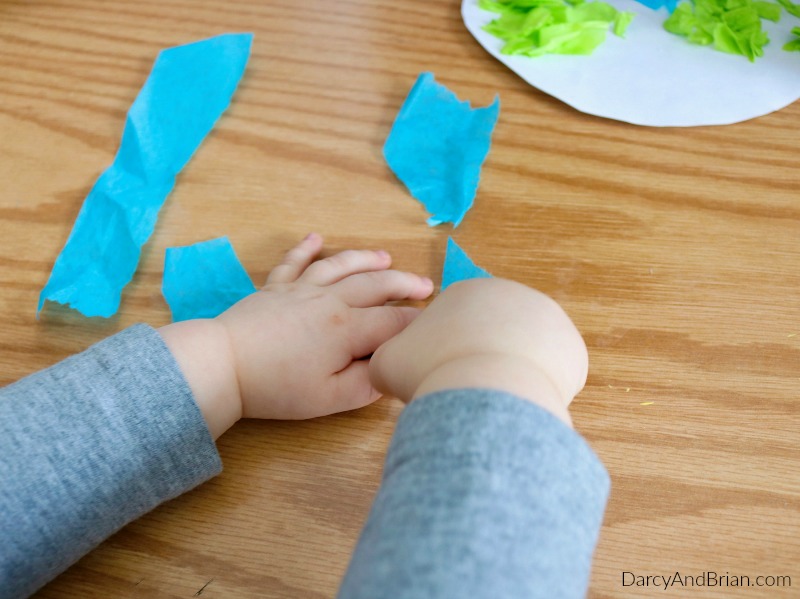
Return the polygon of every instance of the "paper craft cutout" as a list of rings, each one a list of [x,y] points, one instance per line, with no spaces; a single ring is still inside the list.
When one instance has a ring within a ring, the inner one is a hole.
[[[141,248],[153,231],[159,210],[174,185],[176,177],[228,105],[246,66],[252,41],[252,34],[225,34],[205,40],[164,50],[159,55],[148,78],[128,113],[119,150],[112,165],[100,176],[84,202],[66,244],[55,263],[49,279],[40,296],[37,315],[46,300],[67,304],[87,316],[109,317],[117,311],[123,287],[131,280],[139,260]]]
[[[474,263],[459,245],[449,236],[447,246],[440,291],[444,291],[448,286],[459,281],[477,278],[492,278],[491,274],[474,264]]]
[[[479,8],[501,14],[483,29],[507,43],[500,49],[502,54],[535,57],[547,54],[566,54],[589,55],[605,41],[608,28],[612,27],[615,34],[622,37],[633,17],[633,13],[621,13],[612,6],[602,1],[586,2],[582,0],[544,0],[536,2],[529,0],[479,0]]]
[[[435,81],[432,73],[422,73],[409,93],[396,118],[383,150],[384,156],[390,168],[406,186],[413,197],[420,201],[432,216],[426,222],[431,226],[451,221],[456,228],[473,203],[477,191],[481,167],[489,151],[491,135],[499,113],[499,97],[488,107],[473,109],[468,101],[460,102],[453,92]]]
[[[652,11],[632,0],[607,0],[618,10],[638,13],[623,39],[612,36],[590,56],[547,55],[532,59],[501,54],[503,42],[481,28],[497,16],[478,7],[478,0],[462,0],[462,16],[469,31],[487,51],[533,86],[586,113],[636,124],[651,126],[688,126],[729,124],[754,118],[785,107],[800,98],[800,55],[783,51],[782,46],[791,39],[790,30],[798,22],[786,14],[779,23],[766,22],[762,24],[772,42],[764,48],[764,54],[754,65],[738,56],[700,48],[664,31],[663,23],[667,15],[665,10]]]
[[[214,318],[234,304],[257,290],[239,260],[228,238],[222,237],[188,246],[167,248],[165,256],[164,276],[162,286],[162,292],[170,308],[174,322],[198,318]]]

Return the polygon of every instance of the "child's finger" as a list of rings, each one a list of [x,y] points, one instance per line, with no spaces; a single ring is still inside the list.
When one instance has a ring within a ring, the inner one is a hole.
[[[381,306],[361,309],[353,311],[350,332],[348,339],[350,353],[353,359],[360,359],[370,355],[384,343],[405,329],[422,311],[418,308],[394,306]]]
[[[358,250],[347,250],[311,264],[299,278],[302,282],[322,286],[330,285],[356,274],[387,269],[391,264],[391,258],[388,253],[382,251]]]
[[[392,270],[377,272],[365,273],[350,277],[335,284],[332,288],[337,297],[352,307],[363,308],[374,306],[383,306],[387,301],[412,300],[419,300],[427,298],[433,291],[434,286],[431,280],[412,273]]]
[[[290,283],[295,281],[308,267],[321,250],[323,242],[322,237],[315,233],[310,233],[307,237],[296,246],[286,253],[281,264],[274,268],[270,273],[267,279],[266,283]]]
[[[330,394],[332,405],[329,413],[339,412],[357,409],[370,404],[383,395],[372,387],[369,377],[369,362],[360,360],[352,362],[344,369],[333,376],[331,380],[333,387]]]

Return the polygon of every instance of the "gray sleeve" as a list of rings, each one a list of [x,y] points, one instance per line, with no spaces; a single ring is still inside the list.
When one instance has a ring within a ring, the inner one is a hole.
[[[27,597],[117,530],[160,504],[221,472],[221,462],[211,435],[175,360],[154,328],[139,324],[97,344],[86,351],[0,390],[0,595],[5,598]]]
[[[400,416],[387,456],[382,483],[340,589],[339,599],[424,599],[465,597],[476,598],[576,598],[586,596],[592,559],[610,487],[608,473],[583,439],[559,420],[533,404],[503,392],[473,389],[438,392],[413,401]]]

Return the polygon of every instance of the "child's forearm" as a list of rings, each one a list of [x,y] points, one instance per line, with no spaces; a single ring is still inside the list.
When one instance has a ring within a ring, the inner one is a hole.
[[[146,325],[138,325],[101,342],[82,353],[0,390],[0,589],[0,596],[26,597],[124,525],[162,503],[218,474],[222,467],[219,456],[183,377],[160,336]]]
[[[184,376],[205,419],[212,436],[215,440],[242,417],[242,408],[232,353],[226,331],[218,321],[209,319],[199,319],[170,324],[157,330],[177,361]]]
[[[393,599],[441,597],[470,597],[583,598],[588,586],[592,553],[596,544],[609,489],[608,473],[586,443],[572,430],[543,410],[500,391],[463,389],[432,393],[412,402],[401,415],[388,452],[382,482],[338,595],[340,599]]]
[[[518,356],[495,353],[471,355],[451,360],[432,371],[421,383],[413,394],[413,399],[440,391],[473,388],[504,391],[531,402],[546,410],[571,427],[572,423],[569,413],[554,384],[534,363]]]

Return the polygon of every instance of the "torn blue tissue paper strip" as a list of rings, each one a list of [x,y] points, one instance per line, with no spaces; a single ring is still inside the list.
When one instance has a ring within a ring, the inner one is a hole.
[[[227,236],[187,246],[170,248],[166,250],[162,292],[171,310],[173,322],[197,318],[211,318],[215,317],[243,298],[255,292],[256,288],[238,259]]]
[[[448,286],[459,281],[477,278],[490,278],[493,276],[483,269],[475,265],[466,253],[454,242],[452,238],[448,237],[448,241],[443,271],[442,280],[440,291],[444,291]]]
[[[408,95],[396,118],[383,150],[385,159],[393,172],[406,186],[411,194],[422,203],[431,215],[427,222],[431,226],[451,221],[456,228],[471,207],[477,191],[481,168],[490,148],[491,137],[499,112],[499,97],[488,107],[472,109],[468,101],[460,102],[455,94],[435,81],[432,73],[422,73]]]
[[[83,204],[66,244],[56,261],[49,279],[40,296],[37,315],[47,300],[69,305],[87,316],[109,317],[117,311],[123,287],[131,280],[138,263],[142,246],[152,234],[159,211],[175,182],[176,177],[229,104],[247,63],[253,36],[248,33],[222,35],[205,40],[164,50],[158,56],[148,78],[128,113],[119,149],[112,165],[100,176]]]

